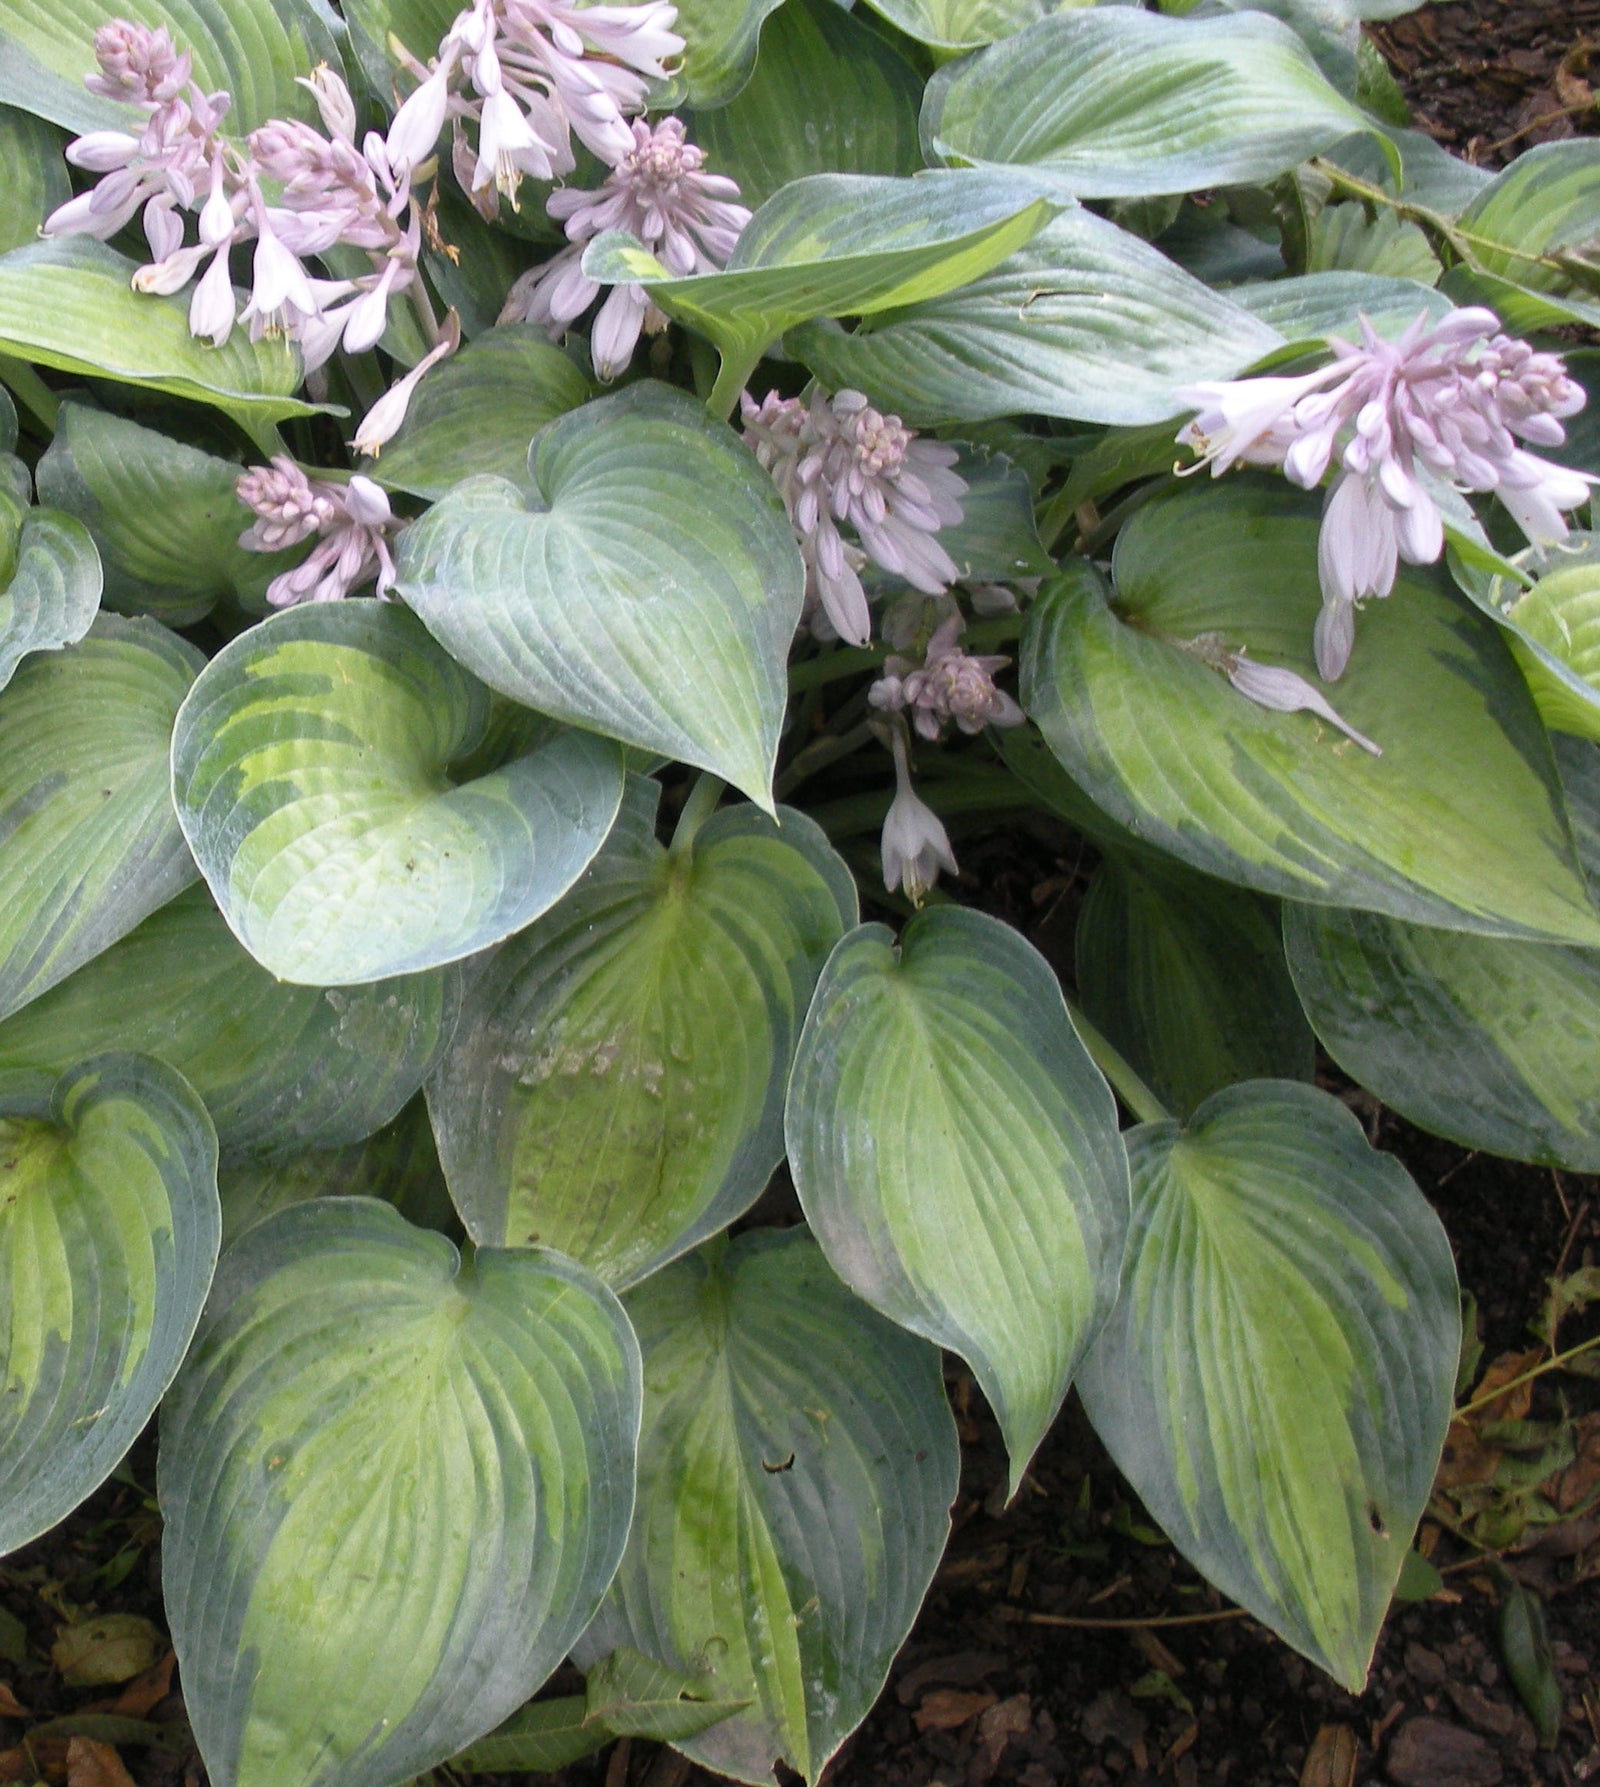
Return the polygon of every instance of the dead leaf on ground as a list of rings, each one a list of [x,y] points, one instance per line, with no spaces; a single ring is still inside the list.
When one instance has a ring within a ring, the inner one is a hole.
[[[1354,1787],[1358,1758],[1358,1743],[1354,1732],[1349,1726],[1341,1724],[1325,1724],[1319,1728],[1306,1759],[1300,1778],[1299,1787]]]
[[[41,1777],[60,1779],[65,1771],[68,1746],[67,1740],[33,1738],[25,1750],[21,1745],[0,1754],[0,1783],[32,1782]]]
[[[50,1655],[64,1682],[73,1687],[92,1687],[123,1683],[150,1670],[167,1647],[159,1631],[151,1622],[136,1615],[111,1613],[60,1629]]]
[[[1576,1456],[1573,1463],[1551,1477],[1548,1491],[1551,1502],[1562,1514],[1573,1513],[1585,1507],[1600,1490],[1600,1410],[1581,1417],[1574,1425]]]
[[[30,1716],[27,1709],[18,1701],[12,1689],[7,1683],[0,1681],[0,1717],[20,1718],[24,1719]]]
[[[69,1739],[67,1754],[67,1787],[135,1787],[114,1746],[79,1736]]]
[[[127,1683],[113,1705],[107,1709],[118,1716],[143,1719],[171,1693],[171,1681],[175,1664],[175,1653],[169,1650],[159,1662]]]
[[[920,1732],[953,1730],[965,1724],[997,1703],[999,1697],[991,1691],[983,1690],[936,1689],[924,1698],[913,1716],[915,1725]]]

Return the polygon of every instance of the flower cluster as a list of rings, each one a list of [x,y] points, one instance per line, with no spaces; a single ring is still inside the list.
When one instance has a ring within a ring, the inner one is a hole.
[[[732,179],[704,172],[704,152],[686,141],[682,121],[669,116],[652,127],[640,119],[633,122],[629,150],[616,164],[598,191],[562,188],[547,199],[548,214],[564,224],[571,246],[515,281],[498,320],[532,322],[546,327],[554,339],[594,301],[602,287],[580,269],[584,245],[606,230],[620,229],[636,237],[677,277],[721,269],[750,216]],[[659,332],[668,322],[642,286],[614,286],[594,319],[590,353],[597,376],[610,380],[626,368],[642,331]]]
[[[744,439],[774,478],[796,530],[807,571],[807,593],[839,636],[859,646],[870,637],[870,616],[860,573],[869,561],[929,595],[944,591],[961,571],[935,537],[941,527],[960,524],[966,483],[952,468],[959,456],[950,445],[920,439],[895,416],[884,416],[859,392],[846,389],[830,398],[818,389],[808,402],[769,395],[760,405],[743,395]],[[841,534],[841,523],[855,531],[856,543]]]
[[[1011,661],[1003,656],[974,656],[964,651],[957,642],[966,625],[958,612],[941,623],[929,640],[921,662],[897,655],[887,658],[883,675],[869,690],[869,703],[880,711],[906,714],[921,737],[937,742],[951,723],[970,736],[990,725],[1009,727],[1021,724],[1026,717],[1016,701],[996,686],[993,674]]]
[[[1424,313],[1393,343],[1383,340],[1363,318],[1359,345],[1335,339],[1333,363],[1301,377],[1272,377],[1196,385],[1178,395],[1200,412],[1177,436],[1219,475],[1235,463],[1275,466],[1301,488],[1313,489],[1336,463],[1324,511],[1318,561],[1323,603],[1315,631],[1316,660],[1324,678],[1337,679],[1349,661],[1357,602],[1392,590],[1399,562],[1433,563],[1444,549],[1443,517],[1429,479],[1469,491],[1494,493],[1534,544],[1558,543],[1569,531],[1562,513],[1584,502],[1592,480],[1530,453],[1524,444],[1555,447],[1566,437],[1560,422],[1580,410],[1586,396],[1557,357],[1505,336],[1489,310],[1468,307],[1432,326]]]
[[[319,542],[301,563],[273,579],[266,591],[268,601],[277,607],[342,599],[376,574],[376,595],[385,597],[396,579],[392,540],[400,525],[381,486],[356,473],[344,484],[308,477],[291,459],[277,455],[269,467],[255,467],[241,475],[235,488],[240,501],[255,513],[256,521],[239,538],[246,550],[267,553],[285,550],[315,537]]]

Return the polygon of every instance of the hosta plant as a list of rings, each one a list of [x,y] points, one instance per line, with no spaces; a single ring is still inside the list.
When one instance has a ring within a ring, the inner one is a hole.
[[[1575,139],[1484,173],[1419,136],[1359,27],[1406,0],[1079,0],[684,1],[148,0],[0,4],[0,1548],[16,1549],[70,1514],[156,1416],[166,1602],[191,1721],[215,1787],[391,1787],[434,1769],[550,1768],[623,1732],[662,1738],[735,1780],[818,1776],[877,1696],[946,1543],[958,1462],[940,1349],[964,1361],[1000,1423],[1014,1493],[1070,1389],[1170,1541],[1217,1587],[1350,1689],[1359,1688],[1434,1474],[1458,1366],[1459,1296],[1444,1233],[1411,1180],[1328,1087],[1353,1084],[1467,1146],[1588,1171],[1600,1163],[1600,546],[1586,525],[1600,442],[1585,401],[1600,361],[1573,330],[1600,325],[1600,148]],[[1024,822],[1092,866],[1070,963],[1047,963],[959,868],[974,834]],[[567,1656],[587,1673],[583,1696],[538,1697]]]

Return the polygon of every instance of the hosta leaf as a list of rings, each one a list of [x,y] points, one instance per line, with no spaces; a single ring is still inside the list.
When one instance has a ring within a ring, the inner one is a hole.
[[[528,448],[535,434],[550,420],[584,403],[591,390],[574,362],[552,345],[542,330],[525,325],[505,325],[486,332],[424,378],[411,404],[403,428],[366,471],[386,485],[436,500],[465,477],[488,472],[525,485],[528,479]]]
[[[653,801],[630,805],[603,853],[573,893],[503,949],[469,995],[454,1042],[429,1089],[430,1109],[451,1192],[469,1232],[480,1245],[547,1245],[582,1261],[614,1286],[636,1281],[728,1224],[758,1197],[783,1155],[783,1089],[807,1004],[828,950],[855,916],[852,888],[843,912],[834,888],[809,858],[829,847],[807,818],[784,808],[781,827],[747,809],[733,808],[707,822],[688,851],[669,855],[652,836]]]
[[[747,225],[723,272],[676,278],[628,236],[613,231],[597,238],[584,255],[583,271],[606,283],[643,284],[661,309],[715,342],[724,361],[715,393],[730,408],[749,372],[784,332],[812,318],[870,314],[938,297],[979,278],[1028,241],[1058,206],[1039,196],[1037,182],[993,172],[943,170],[903,179],[837,174],[816,175],[790,183],[765,203]]]
[[[72,195],[60,132],[28,112],[0,104],[0,164],[6,168],[6,183],[0,191],[0,254],[35,240],[42,220]]]
[[[922,165],[917,124],[922,84],[908,62],[882,38],[830,0],[788,0],[763,25],[758,63],[748,83],[731,103],[695,115],[689,122],[690,137],[706,151],[711,169],[737,179],[744,203],[757,208],[792,181],[814,174],[910,175]]]
[[[786,1127],[791,1169],[804,1211],[830,1264],[861,1297],[902,1326],[960,1354],[970,1365],[998,1417],[1010,1456],[1012,1492],[1065,1397],[1073,1370],[1115,1299],[1127,1220],[1127,1180],[1114,1099],[1072,1027],[1053,971],[1013,928],[979,913],[942,906],[911,920],[897,948],[889,931],[873,924],[852,932],[833,953],[808,1016],[790,1087]]]
[[[624,1647],[610,1654],[591,1669],[586,1680],[587,1720],[619,1735],[635,1735],[666,1743],[695,1735],[742,1708],[744,1702],[707,1698],[705,1678],[698,1674],[681,1674],[656,1664],[641,1653]]]
[[[0,1410],[0,1555],[56,1525],[111,1472],[147,1422],[183,1358],[204,1303],[220,1244],[215,1138],[202,1105],[178,1074],[150,1059],[112,1053],[79,1064],[43,1093],[0,1091]]]
[[[106,571],[106,606],[126,612],[148,612],[169,625],[187,626],[204,617],[218,599],[243,589],[256,592],[298,554],[262,556],[242,549],[238,538],[253,518],[234,493],[242,467],[121,417],[70,402],[62,405],[52,445],[39,461],[36,475],[41,500],[74,515],[89,529]]]
[[[1004,454],[962,442],[950,442],[961,452],[955,468],[968,486],[961,498],[962,521],[941,527],[938,541],[958,566],[963,581],[991,580],[1003,582],[1013,578],[1051,574],[1054,564],[1040,542],[1028,474]],[[893,586],[904,589],[898,579]]]
[[[179,819],[213,895],[239,940],[273,975],[314,986],[350,986],[460,960],[524,927],[569,887],[599,847],[616,813],[622,786],[620,752],[603,740],[553,728],[547,741],[503,768],[456,786],[448,771],[481,740],[489,715],[489,692],[433,643],[416,618],[398,605],[359,600],[284,610],[236,639],[206,667],[179,717],[173,744],[173,788]]]
[[[162,1414],[160,1482],[164,1598],[195,1733],[216,1787],[390,1787],[447,1758],[510,1714],[554,1668],[588,1620],[615,1568],[630,1524],[640,1387],[638,1347],[616,1300],[584,1270],[557,1255],[479,1251],[468,1264],[443,1237],[412,1228],[390,1207],[365,1199],[319,1199],[278,1213],[230,1247],[193,1350]]]
[[[1107,198],[1176,193],[1270,179],[1357,130],[1370,127],[1368,118],[1327,83],[1294,31],[1259,12],[1191,20],[1112,7],[1058,13],[934,74],[923,101],[922,136],[930,160],[1031,168],[1054,190],[1077,197]]]
[[[743,1710],[675,1746],[707,1768],[745,1782],[768,1783],[781,1756],[812,1783],[874,1701],[923,1597],[946,1539],[959,1457],[934,1348],[885,1322],[841,1285],[804,1229],[752,1231],[668,1267],[631,1293],[626,1304],[645,1356],[646,1389],[635,1522],[617,1580],[575,1655],[585,1667],[625,1645],[678,1672],[701,1674],[708,1694],[748,1702]]]
[[[302,376],[297,352],[279,336],[253,343],[238,329],[220,349],[191,335],[184,301],[135,293],[129,282],[138,265],[96,240],[75,236],[39,241],[0,257],[0,353],[80,376],[101,377],[156,390],[220,408],[248,427],[315,412],[315,407],[294,396]]]
[[[1139,424],[1175,415],[1184,407],[1173,393],[1196,378],[1228,378],[1283,344],[1281,335],[1206,287],[1128,231],[1075,207],[1052,219],[1026,247],[956,291],[918,303],[849,335],[830,325],[814,324],[791,331],[786,344],[830,387],[856,386],[912,422],[992,418],[1022,410],[1092,421]]]
[[[120,15],[167,27],[176,46],[192,55],[194,80],[206,92],[224,88],[232,97],[225,128],[229,135],[240,137],[273,117],[318,120],[312,97],[294,82],[323,60],[338,68],[339,58],[329,14],[310,0],[145,0]],[[111,15],[99,0],[0,0],[0,97],[76,131],[105,127],[139,130],[143,117],[130,109],[88,93],[83,78],[95,72],[94,36]]]
[[[1345,1070],[1413,1123],[1485,1152],[1588,1172],[1600,1169],[1600,1091],[1594,1065],[1600,1057],[1600,951],[1478,937],[1406,924],[1376,914],[1289,906],[1284,911],[1284,935],[1296,987],[1321,1041]],[[1560,750],[1566,788],[1591,885],[1600,885],[1600,755],[1592,744],[1570,740]]]
[[[766,805],[786,695],[784,665],[800,610],[804,572],[783,505],[755,457],[687,395],[642,382],[560,418],[541,434],[530,461],[537,496],[498,478],[472,479],[436,505],[402,537],[400,590],[444,648],[492,687],[542,712],[711,770]]]
[[[347,0],[341,10],[350,27],[352,43],[375,91],[387,91],[399,64],[394,53],[394,42],[425,64],[461,11],[455,0]]]
[[[1057,10],[1094,5],[1096,0],[1008,0],[868,0],[875,10],[912,39],[942,50],[972,48],[1010,37]]]
[[[536,1701],[519,1710],[510,1719],[451,1759],[455,1769],[469,1774],[501,1771],[543,1773],[554,1772],[612,1743],[613,1735],[605,1726],[588,1723],[585,1696],[578,1695]]]
[[[777,9],[781,0],[680,0],[674,29],[686,40],[681,60],[653,102],[671,107],[686,101],[690,106],[713,107],[732,99],[744,87],[756,58],[763,22]]]
[[[1332,336],[1359,342],[1361,321],[1364,317],[1382,337],[1393,339],[1424,314],[1435,324],[1450,313],[1452,306],[1444,295],[1413,279],[1359,271],[1323,271],[1292,278],[1254,282],[1231,287],[1228,299],[1289,340],[1301,341]]]
[[[30,653],[57,651],[84,638],[99,608],[102,580],[101,563],[88,530],[70,516],[48,509],[29,509],[22,518],[9,579],[0,590],[0,690],[7,685],[23,657]]]
[[[1520,154],[1462,211],[1457,224],[1480,270],[1534,289],[1560,295],[1573,290],[1573,274],[1552,263],[1565,255],[1593,257],[1600,246],[1600,145],[1584,138],[1538,145]]]
[[[1348,270],[1413,280],[1430,288],[1440,276],[1441,265],[1420,227],[1386,211],[1371,219],[1362,205],[1351,202],[1326,206],[1311,222],[1307,271]]]
[[[1600,741],[1600,541],[1590,536],[1533,558],[1541,573],[1528,589],[1506,577],[1489,579],[1483,606],[1505,626],[1513,654],[1522,669],[1546,725],[1552,729]]]
[[[1191,873],[1109,855],[1095,873],[1075,930],[1075,976],[1084,1012],[1177,1114],[1184,1117],[1209,1096],[1238,1081],[1257,1078],[1313,1079],[1315,1047],[1288,973],[1276,917],[1269,904],[1249,892]]]
[[[237,943],[203,886],[185,892],[66,980],[0,1024],[0,1073],[29,1071],[51,1077],[89,1054],[123,1048],[155,1056],[181,1072],[205,1102],[225,1155],[288,1155],[360,1141],[394,1117],[431,1070],[449,1037],[459,1001],[459,971],[441,970],[363,986],[322,990],[278,981]]]
[[[175,714],[202,661],[199,652],[154,622],[100,615],[81,643],[26,660],[0,695],[0,984],[0,1017],[7,1016],[93,958],[188,885],[196,872],[170,804],[167,761]]]
[[[1363,1688],[1374,1644],[1433,1479],[1449,1418],[1460,1337],[1458,1291],[1448,1243],[1440,1224],[1398,1161],[1370,1149],[1355,1117],[1326,1093],[1287,1082],[1259,1081],[1236,1086],[1206,1102],[1187,1125],[1150,1123],[1128,1133],[1134,1212],[1121,1299],[1079,1374],[1084,1407],[1119,1467],[1173,1543],[1204,1575],[1355,1694]]]
[[[1494,933],[1596,943],[1600,932],[1572,847],[1549,745],[1522,680],[1491,623],[1446,589],[1439,575],[1404,569],[1390,598],[1362,610],[1350,668],[1329,694],[1341,717],[1382,746],[1374,757],[1306,713],[1271,713],[1250,703],[1184,646],[1213,635],[1227,648],[1312,678],[1311,633],[1320,606],[1315,502],[1244,480],[1148,503],[1121,533],[1114,561],[1116,610],[1091,572],[1058,582],[1028,617],[1021,668],[1025,703],[1071,776],[1119,821],[1192,866],[1261,890],[1319,903],[1360,906],[1416,921]]]

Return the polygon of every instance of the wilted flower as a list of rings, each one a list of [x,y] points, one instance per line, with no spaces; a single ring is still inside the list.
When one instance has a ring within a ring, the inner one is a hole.
[[[1444,548],[1443,516],[1425,481],[1430,475],[1468,491],[1495,493],[1534,544],[1554,544],[1569,532],[1562,512],[1584,502],[1592,479],[1530,454],[1519,442],[1552,447],[1566,438],[1560,421],[1581,409],[1586,396],[1558,359],[1500,333],[1498,319],[1488,309],[1468,307],[1431,326],[1424,312],[1391,344],[1362,319],[1360,345],[1333,340],[1334,363],[1299,378],[1266,378],[1197,385],[1178,394],[1201,411],[1178,435],[1218,475],[1236,462],[1279,466],[1296,485],[1314,489],[1334,462],[1338,468],[1325,504],[1318,562],[1324,606],[1314,635],[1318,668],[1330,680],[1342,674],[1352,645],[1354,604],[1392,590],[1399,562],[1433,563]]]
[[[255,467],[240,476],[235,487],[239,500],[256,513],[255,523],[240,536],[239,544],[251,551],[276,552],[318,535],[321,541],[299,565],[273,579],[266,591],[268,601],[277,607],[342,599],[376,572],[376,593],[383,598],[396,580],[391,541],[400,526],[381,487],[356,473],[346,485],[309,478],[288,457],[276,456],[269,467]]]
[[[769,395],[759,406],[746,394],[741,398],[745,440],[774,478],[796,529],[808,574],[808,596],[819,601],[837,634],[859,646],[870,637],[870,617],[859,573],[867,558],[924,593],[940,593],[961,574],[935,536],[940,527],[960,524],[966,483],[952,468],[959,456],[953,447],[919,438],[896,417],[880,414],[859,391],[843,390],[830,399],[818,389],[809,402]],[[856,548],[840,534],[840,522],[853,528],[860,544]]]
[[[1346,722],[1314,686],[1289,668],[1261,664],[1249,659],[1244,648],[1230,652],[1217,634],[1205,634],[1188,643],[1186,649],[1226,676],[1235,689],[1257,705],[1278,712],[1308,711],[1321,718],[1372,755],[1382,756],[1382,748]]]
[[[536,322],[556,337],[599,296],[602,286],[581,272],[582,246],[606,230],[621,229],[636,237],[676,276],[720,270],[750,216],[732,179],[704,172],[704,152],[686,141],[682,121],[670,116],[652,127],[640,119],[631,124],[632,144],[597,192],[566,187],[547,199],[549,215],[563,222],[571,246],[514,282],[499,320]],[[592,330],[591,353],[597,375],[610,380],[626,368],[642,331],[658,332],[668,321],[642,286],[614,286],[601,308]]]
[[[885,885],[891,892],[900,887],[915,906],[920,906],[941,872],[957,873],[957,866],[946,830],[933,810],[913,792],[904,726],[896,724],[891,741],[895,763],[897,790],[885,819],[881,839],[881,858]]]
[[[1022,723],[1026,717],[1017,702],[994,684],[993,674],[1011,661],[1003,656],[977,656],[966,653],[957,642],[966,625],[958,613],[943,621],[928,642],[921,664],[902,656],[889,657],[882,677],[869,690],[870,704],[881,711],[906,713],[919,734],[930,741],[939,739],[952,721],[966,734],[975,734],[988,725],[1011,727]]]

